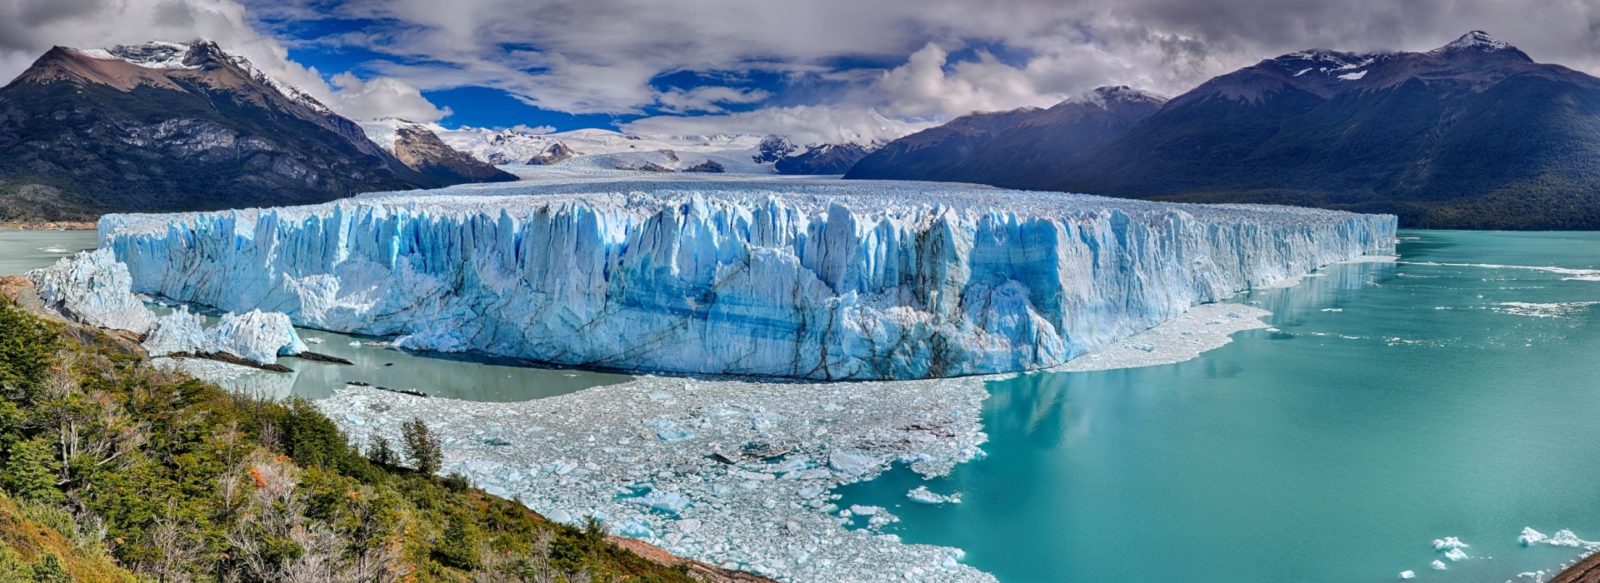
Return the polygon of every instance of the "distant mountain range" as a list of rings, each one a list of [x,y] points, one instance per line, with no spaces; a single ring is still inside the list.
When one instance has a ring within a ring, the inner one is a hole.
[[[509,129],[495,130],[466,127],[455,129],[433,127],[434,131],[448,144],[485,162],[500,165],[558,165],[575,170],[647,170],[657,172],[721,171],[748,174],[841,175],[879,145],[854,143],[797,145],[780,136],[724,135],[638,135],[593,128],[554,133],[536,133]]]
[[[1557,65],[1536,63],[1519,49],[1476,30],[1439,49],[1418,53],[1349,53],[1313,49],[1282,56],[1215,78],[1147,113],[1139,107],[1091,107],[1093,96],[1047,109],[970,116],[894,141],[853,168],[846,177],[956,180],[1019,187],[1177,201],[1278,203],[1398,214],[1403,226],[1449,228],[1600,229],[1600,79]]]
[[[301,90],[274,79],[213,43],[201,41],[183,44],[158,42],[87,51],[56,46],[0,92],[0,220],[90,219],[109,211],[177,211],[316,203],[367,191],[432,187],[478,180],[516,179],[463,156],[452,156],[436,138],[413,134],[400,141],[403,160],[367,138],[359,125],[338,115]]]

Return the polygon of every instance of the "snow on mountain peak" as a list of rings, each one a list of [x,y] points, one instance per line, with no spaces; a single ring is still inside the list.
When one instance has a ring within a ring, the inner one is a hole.
[[[330,114],[331,110],[304,90],[282,82],[256,67],[246,57],[226,51],[214,42],[202,38],[184,43],[157,40],[139,44],[117,46],[101,49],[73,50],[90,58],[105,60],[120,60],[145,68],[163,70],[201,70],[209,63],[219,60],[232,64],[246,72],[253,79],[272,88],[284,96],[321,114]]]
[[[1441,54],[1464,50],[1476,50],[1486,52],[1491,52],[1514,49],[1513,46],[1481,30],[1472,30],[1446,45],[1430,52],[1430,54]]]
[[[1115,102],[1136,102],[1163,103],[1169,99],[1165,96],[1125,85],[1105,86],[1096,88],[1084,96],[1084,100],[1103,106]]]

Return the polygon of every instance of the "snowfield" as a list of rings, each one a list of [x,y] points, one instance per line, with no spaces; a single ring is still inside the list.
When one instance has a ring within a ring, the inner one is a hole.
[[[1180,205],[946,184],[721,177],[699,180],[624,176],[467,186],[423,192],[388,193],[306,207],[162,215],[107,215],[100,223],[102,244],[130,269],[134,290],[241,313],[256,309],[286,313],[296,324],[343,332],[396,337],[401,347],[445,351],[474,351],[577,366],[700,374],[758,375],[824,380],[911,379],[1022,371],[1053,367],[1207,303],[1362,255],[1388,251],[1395,238],[1395,217],[1285,207]]]

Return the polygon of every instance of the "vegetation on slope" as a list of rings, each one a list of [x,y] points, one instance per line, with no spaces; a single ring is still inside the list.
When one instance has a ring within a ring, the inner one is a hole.
[[[689,581],[686,568],[661,566],[609,543],[597,522],[582,530],[549,522],[518,503],[489,496],[457,478],[438,478],[398,466],[399,459],[412,458],[437,468],[437,445],[419,422],[398,450],[374,446],[368,457],[352,448],[334,424],[306,401],[270,402],[233,395],[210,384],[153,368],[145,358],[119,350],[117,338],[41,320],[0,297],[0,575],[0,583],[31,581]]]

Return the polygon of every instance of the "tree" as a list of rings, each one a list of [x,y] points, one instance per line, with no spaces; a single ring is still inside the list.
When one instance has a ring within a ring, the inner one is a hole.
[[[398,461],[397,456],[391,447],[387,439],[380,436],[372,436],[366,454],[367,458],[372,462],[380,466],[389,467],[394,465]]]
[[[417,470],[422,473],[430,476],[435,474],[442,468],[442,447],[439,438],[433,435],[423,420],[419,418],[415,418],[402,424],[402,432],[404,444],[407,452]]]
[[[4,464],[4,473],[0,477],[0,483],[10,492],[24,499],[49,504],[61,504],[66,498],[56,486],[61,470],[54,445],[43,435],[15,444]]]

